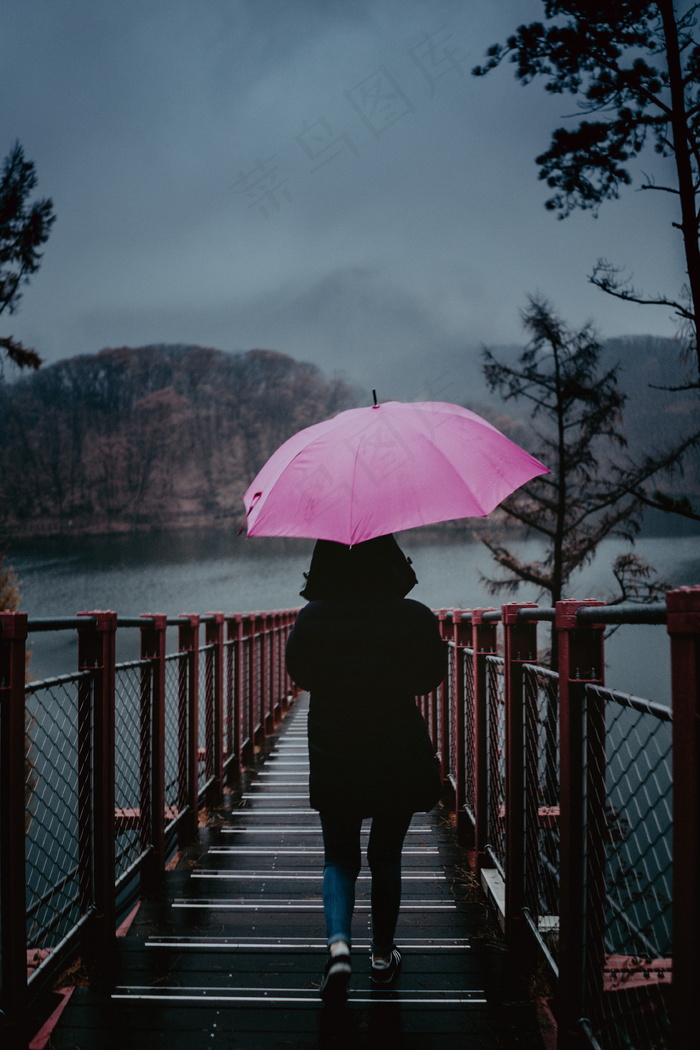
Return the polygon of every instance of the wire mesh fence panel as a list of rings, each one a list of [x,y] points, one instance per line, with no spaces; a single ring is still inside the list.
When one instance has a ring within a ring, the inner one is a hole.
[[[486,699],[488,732],[487,738],[487,835],[492,859],[503,877],[505,870],[506,843],[505,838],[505,711],[503,659],[498,657],[486,656],[487,695]]]
[[[525,724],[525,839],[525,902],[551,957],[556,964],[559,927],[559,751],[558,676],[556,672],[531,665],[523,665]]]
[[[252,733],[254,737],[264,725],[263,699],[261,689],[262,663],[262,636],[257,627],[252,640],[252,679],[250,686],[253,690],[252,698],[254,714],[253,718]]]
[[[249,710],[250,730],[251,743],[255,741],[260,723],[260,711],[258,690],[259,686],[260,663],[259,656],[259,647],[257,635],[253,632],[248,641],[247,683],[246,702]]]
[[[454,643],[449,641],[448,646],[447,675],[443,683],[442,688],[436,695],[438,706],[437,728],[436,737],[433,742],[441,752],[443,767],[443,777],[454,786],[457,773],[457,751],[454,744],[454,731],[455,711],[457,711],[457,690],[454,677]]]
[[[277,697],[279,702],[284,706],[287,700],[288,692],[286,678],[285,651],[285,644],[286,634],[285,630],[281,626],[278,636],[278,643],[276,663],[277,669],[277,675],[276,679],[277,685]]]
[[[189,789],[190,744],[192,735],[190,724],[191,717],[190,710],[191,694],[194,686],[193,677],[193,653],[185,651],[178,653],[174,661],[177,668],[177,730],[178,738],[177,747],[178,769],[178,809],[181,813],[190,806]]]
[[[427,721],[432,742],[436,752],[444,756],[443,761],[444,770],[448,765],[454,769],[451,742],[451,721],[449,717],[445,717],[445,704],[449,702],[449,685],[447,679],[430,695],[430,715]]]
[[[669,1001],[672,953],[671,934],[672,908],[672,748],[670,708],[597,687],[587,688],[587,704],[605,704],[605,769],[588,771],[605,782],[604,817],[604,906],[592,914],[592,940],[602,942],[603,963],[601,975],[592,966],[586,989],[592,1023],[605,1050],[660,1050],[670,1045]]]
[[[179,715],[179,654],[172,654],[165,657],[165,713],[164,722],[165,744],[164,769],[164,797],[166,809],[166,826],[170,825],[182,808],[180,793],[179,772],[183,758],[180,754]]]
[[[464,805],[472,821],[475,822],[476,806],[476,734],[474,680],[473,671],[474,651],[470,648],[460,648],[459,653],[459,672],[462,677],[465,709],[464,722],[464,743],[465,765],[464,774],[465,794]]]
[[[25,801],[26,805],[26,874],[28,947],[35,952],[52,948],[69,932],[90,904],[90,900],[81,900],[79,880],[78,827],[80,809],[88,811],[90,784],[79,778],[78,755],[78,684],[88,685],[91,675],[86,672],[31,684],[26,691]]]
[[[212,772],[208,768],[212,749],[214,728],[213,719],[213,700],[214,678],[213,645],[204,645],[199,648],[198,719],[198,789],[200,793]]]
[[[147,660],[116,666],[115,693],[115,861],[117,880],[151,842],[150,811],[150,767],[152,715],[151,706],[151,668]]]
[[[263,629],[261,657],[262,663],[262,695],[261,699],[263,712],[263,724],[267,727],[270,719],[273,713],[274,707],[271,688],[271,638],[265,629]]]
[[[267,728],[273,716],[274,708],[271,686],[271,640],[268,627],[263,626],[261,636],[261,669],[262,675],[260,684],[263,725]]]
[[[257,693],[257,689],[259,678],[259,658],[257,635],[253,632],[248,639],[247,684],[246,698],[249,710],[250,728],[250,737],[252,744],[255,740],[259,724],[259,707]]]
[[[250,696],[250,655],[251,639],[244,637],[238,650],[238,659],[240,663],[240,707],[241,729],[241,747],[250,743],[252,739],[249,696]]]
[[[223,673],[224,677],[223,686],[223,722],[222,726],[224,749],[224,760],[228,761],[233,755],[235,743],[234,702],[234,686],[236,670],[236,649],[234,640],[226,640],[223,645],[224,654],[223,661],[224,668]]]
[[[271,620],[268,620],[267,651],[267,686],[268,692],[267,709],[270,716],[275,716],[280,699],[277,687],[277,672],[275,656],[276,646],[276,628],[272,627]]]
[[[454,787],[456,783],[458,760],[455,729],[456,701],[457,694],[455,668],[455,647],[453,642],[448,642],[448,648],[449,654],[447,675],[441,689],[437,690],[435,697],[437,708],[435,721],[436,725],[436,738],[434,742],[436,747],[444,749],[443,759],[443,776],[450,780]]]

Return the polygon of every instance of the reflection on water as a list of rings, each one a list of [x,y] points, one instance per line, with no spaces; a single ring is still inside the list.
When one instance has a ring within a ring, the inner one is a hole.
[[[313,546],[312,540],[248,538],[232,532],[191,530],[186,532],[47,540],[13,544],[8,555],[21,581],[22,607],[32,617],[74,616],[79,610],[112,609],[125,616],[161,611],[173,617],[182,612],[233,612],[296,607]],[[433,608],[468,608],[498,606],[501,600],[490,595],[484,577],[497,575],[490,554],[481,543],[467,541],[448,544],[422,542],[417,532],[398,539],[413,561],[419,582],[411,596]],[[607,681],[615,688],[668,703],[668,642],[664,627],[620,628],[607,643]],[[700,583],[700,560],[697,537],[642,539],[635,548],[673,585]],[[33,674],[40,676],[75,669],[75,641],[73,632],[33,636]],[[610,541],[602,545],[597,559],[574,579],[568,596],[608,598],[613,589],[608,568],[621,546]],[[525,559],[536,557],[538,546],[534,541],[511,544]],[[135,656],[136,632],[130,632],[131,640],[123,638],[119,659]],[[537,601],[540,596],[524,587],[517,600]]]

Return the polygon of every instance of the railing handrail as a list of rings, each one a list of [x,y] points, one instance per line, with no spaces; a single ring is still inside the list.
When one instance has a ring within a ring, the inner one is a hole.
[[[635,1019],[633,991],[639,998],[640,1017],[663,1016],[664,988],[669,989],[671,960],[661,957],[645,969],[641,959],[663,944],[668,921],[651,937],[624,901],[611,895],[618,886],[646,911],[633,851],[643,850],[640,867],[647,868],[650,846],[642,829],[639,844],[618,860],[614,836],[626,836],[627,816],[606,795],[606,736],[612,732],[610,748],[625,744],[612,772],[612,788],[627,763],[632,783],[644,786],[629,815],[632,820],[639,804],[657,806],[649,820],[659,831],[659,873],[665,872],[662,887],[650,889],[652,906],[668,912],[673,899],[673,972],[671,1010],[674,1046],[691,1045],[695,1035],[695,1006],[692,979],[700,930],[698,899],[700,763],[696,731],[700,716],[700,587],[669,591],[665,603],[642,604],[562,601],[554,608],[512,603],[498,609],[440,610],[439,615],[450,649],[452,669],[447,703],[437,695],[424,705],[425,717],[452,709],[455,684],[466,680],[469,706],[466,724],[442,735],[442,756],[462,842],[472,848],[477,870],[495,902],[505,897],[503,920],[513,950],[538,950],[554,975],[558,1026],[557,1048],[607,1047],[602,1031],[605,996],[625,995],[625,1013]],[[604,687],[604,628],[617,624],[664,625],[670,639],[672,707]],[[538,912],[532,906],[532,877],[539,864],[558,880],[554,910],[558,940],[555,951],[538,926]],[[613,954],[606,977],[605,907],[626,932],[640,958]],[[558,639],[559,671],[537,665],[536,629],[539,622],[552,623]],[[672,747],[674,808],[684,818],[674,822],[673,890],[663,904],[668,880],[670,761]],[[624,736],[624,709],[645,724],[643,739],[661,733],[651,753],[638,753],[637,729],[628,743]],[[556,845],[556,864],[531,837],[538,824]],[[612,835],[611,858],[622,867],[613,871],[611,887],[605,885],[607,834]],[[556,767],[546,766],[545,748],[555,748]],[[466,755],[459,754],[460,738],[466,738]],[[542,714],[532,714],[534,703],[542,705]]]
[[[27,631],[32,632],[45,632],[63,630],[74,630],[95,624],[96,618],[88,613],[83,616],[27,617]],[[222,613],[225,624],[239,619],[250,621],[265,617],[294,614],[297,609],[281,609],[277,610],[263,610]],[[142,628],[145,621],[151,620],[162,614],[152,613],[144,613],[137,616],[125,615],[117,615],[117,626],[121,628]],[[182,615],[188,614],[180,614],[176,616],[167,615],[167,626],[179,626],[182,622]],[[216,614],[212,613],[199,614],[199,620],[202,624],[214,622]],[[0,619],[0,637],[3,632],[3,623]]]
[[[169,851],[197,837],[198,806],[218,804],[226,781],[231,784],[284,714],[295,691],[284,665],[284,646],[297,609],[237,613],[119,616],[113,612],[91,611],[68,617],[28,617],[24,612],[0,612],[0,938],[0,1043],[26,1047],[29,1006],[78,951],[86,961],[108,951],[116,929],[117,893],[123,910],[137,889],[150,894],[162,877]],[[77,634],[77,666],[71,673],[26,680],[27,642],[33,632],[69,631]],[[116,661],[116,634],[139,630],[141,657]],[[177,628],[176,652],[165,651],[167,628]],[[28,977],[28,951],[41,960]]]
[[[580,606],[576,612],[576,620],[582,624],[597,623],[628,625],[648,624],[653,625],[663,625],[667,623],[667,611],[665,603],[628,603],[588,606]],[[73,630],[95,622],[88,617],[27,617],[27,628],[29,632],[44,632],[62,630]],[[556,609],[552,607],[527,605],[517,609],[517,619],[529,622],[556,622]],[[443,613],[446,620],[453,623],[472,624],[473,610],[445,609]],[[119,628],[141,628],[145,620],[158,614],[141,614],[137,616],[119,615],[117,621]],[[271,615],[270,611],[248,611],[224,614],[224,622],[232,622],[239,618],[249,620]],[[483,623],[502,623],[502,609],[483,609],[482,613]],[[167,616],[167,626],[178,626],[181,622],[181,616]],[[200,614],[200,623],[212,622],[213,614]],[[294,610],[275,610],[276,614],[289,612]],[[0,636],[4,628],[0,621]]]
[[[579,607],[576,612],[576,618],[582,625],[593,622],[610,624],[633,625],[639,624],[662,625],[667,623],[667,613],[666,604],[659,602],[639,603],[627,602],[625,603]],[[552,607],[527,605],[519,608],[516,614],[519,620],[531,622],[556,622],[556,609]],[[469,610],[444,609],[445,619],[455,622],[455,617],[460,622],[468,624],[472,622],[473,612]],[[502,623],[502,609],[485,609],[480,612],[485,623]]]

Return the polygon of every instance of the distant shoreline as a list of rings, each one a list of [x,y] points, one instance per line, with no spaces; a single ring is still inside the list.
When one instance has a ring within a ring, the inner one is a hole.
[[[245,540],[245,519],[208,520],[204,517],[186,522],[141,522],[134,526],[121,522],[111,528],[100,522],[90,527],[34,529],[28,532],[16,528],[0,531],[0,540],[8,549],[54,541],[111,538],[137,538],[144,535],[170,537],[205,532],[210,532],[220,538],[241,536]],[[402,538],[414,545],[442,543],[447,544],[478,541],[479,533],[495,523],[493,515],[486,519],[471,519],[427,525],[400,533]],[[638,537],[643,538],[666,538],[700,536],[700,522],[655,510],[648,510]],[[275,540],[286,543],[312,544],[314,540],[298,537],[265,537],[266,543]],[[511,538],[518,537],[520,529],[504,526],[504,532]]]

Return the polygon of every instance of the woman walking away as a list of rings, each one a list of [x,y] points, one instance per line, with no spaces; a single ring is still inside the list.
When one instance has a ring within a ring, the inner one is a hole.
[[[371,986],[377,990],[394,987],[402,959],[393,941],[401,900],[401,851],[413,812],[430,810],[438,801],[441,789],[438,763],[428,730],[414,698],[437,687],[446,675],[447,646],[440,636],[437,619],[426,606],[405,597],[418,580],[393,536],[383,536],[350,547],[321,539],[316,544],[302,597],[310,602],[299,613],[289,637],[286,655],[288,671],[298,686],[311,692],[308,728],[310,770],[310,805],[320,813],[324,844],[323,896],[329,954],[320,990],[325,1001],[344,1001],[350,974],[351,925],[355,901],[355,884],[361,865],[360,833],[363,818],[372,818],[367,854],[371,877]]]

